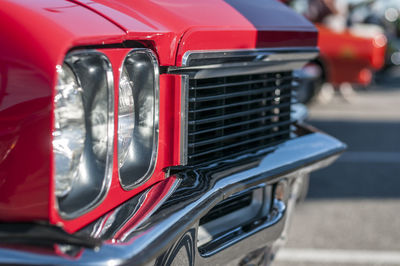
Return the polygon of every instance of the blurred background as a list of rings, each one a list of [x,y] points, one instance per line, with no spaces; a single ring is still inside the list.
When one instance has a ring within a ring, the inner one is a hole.
[[[274,266],[311,265],[342,266],[365,265],[400,265],[400,0],[353,1],[347,0],[296,0],[284,2],[309,19],[318,27],[320,34],[319,44],[321,55],[296,74],[303,79],[298,88],[298,99],[309,106],[309,123],[347,143],[349,149],[332,166],[311,174],[308,194],[304,202],[297,207],[288,236],[289,240],[285,248],[278,253]]]

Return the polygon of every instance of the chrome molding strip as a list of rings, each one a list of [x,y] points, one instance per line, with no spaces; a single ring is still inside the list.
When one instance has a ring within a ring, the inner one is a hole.
[[[194,79],[211,78],[225,76],[268,73],[283,71],[290,71],[301,68],[309,61],[317,57],[319,53],[319,49],[315,47],[297,47],[295,48],[277,48],[244,50],[230,50],[208,51],[189,51],[184,54],[181,67],[169,67],[167,72],[171,74],[178,74],[182,75],[181,92],[180,137],[180,165],[187,165],[188,161],[187,154],[187,150],[188,142],[187,138],[188,124],[188,103],[189,77]]]
[[[251,74],[275,72],[289,70],[300,69],[304,64],[318,56],[319,50],[314,47],[297,47],[299,48],[256,49],[252,50],[222,51],[189,51],[184,54],[181,67],[169,67],[167,71],[172,74],[177,74],[188,75],[192,78],[198,79],[203,78],[209,78],[242,74]]]
[[[182,59],[182,66],[190,66],[190,60],[201,59],[208,59],[223,58],[234,57],[238,58],[243,57],[258,56],[256,57],[265,56],[272,56],[276,58],[283,58],[290,54],[299,54],[298,57],[308,57],[307,53],[312,53],[319,52],[319,49],[315,47],[283,47],[279,48],[268,48],[254,49],[232,50],[207,50],[187,51],[184,55]]]
[[[187,150],[188,141],[187,136],[188,138],[188,120],[187,115],[188,117],[189,99],[189,77],[186,75],[182,75],[181,80],[181,102],[180,125],[180,165],[187,165],[188,161],[188,148]]]

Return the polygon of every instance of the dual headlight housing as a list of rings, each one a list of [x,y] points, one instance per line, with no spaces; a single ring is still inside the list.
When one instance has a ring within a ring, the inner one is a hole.
[[[65,219],[72,219],[86,213],[100,204],[107,194],[113,177],[113,160],[118,160],[119,182],[126,191],[143,184],[153,173],[157,156],[158,126],[158,66],[156,57],[151,50],[143,49],[136,49],[128,53],[119,69],[118,108],[118,113],[115,113],[114,92],[114,77],[111,64],[105,54],[95,50],[88,50],[73,52],[67,55],[62,66],[57,66],[58,78],[54,99],[54,116],[53,149],[55,170],[54,177],[56,203],[60,214]],[[114,139],[116,133],[118,154],[114,154]],[[118,129],[114,128],[114,120],[117,119]]]

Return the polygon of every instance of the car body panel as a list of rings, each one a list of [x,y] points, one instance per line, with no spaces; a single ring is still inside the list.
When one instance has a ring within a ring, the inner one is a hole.
[[[82,4],[99,12],[126,30],[128,39],[143,40],[153,40],[161,65],[180,65],[184,53],[189,50],[246,49],[265,47],[315,46],[317,33],[312,24],[299,15],[294,13],[284,5],[274,0],[245,2],[234,0],[216,0],[194,1],[170,0],[150,1],[142,0],[133,2],[128,0],[115,0],[111,1],[97,0],[79,0]]]

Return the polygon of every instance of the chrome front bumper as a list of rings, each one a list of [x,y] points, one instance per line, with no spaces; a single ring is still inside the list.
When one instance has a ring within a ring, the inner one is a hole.
[[[142,208],[150,208],[142,203],[159,186],[163,186],[162,182],[127,202],[76,234],[77,237],[88,237],[100,240],[102,244],[95,248],[84,248],[74,245],[55,245],[57,252],[45,254],[24,249],[6,247],[0,248],[0,263],[9,264],[41,264],[118,265],[122,264],[139,265],[153,265],[178,263],[175,265],[225,265],[229,263],[249,262],[253,259],[268,261],[270,256],[284,240],[287,223],[296,201],[302,178],[312,171],[328,165],[333,162],[346,147],[343,143],[327,135],[300,127],[304,135],[288,141],[280,145],[274,150],[263,156],[258,155],[258,159],[244,157],[237,161],[196,169],[174,169],[170,171],[170,184],[163,200],[155,204],[143,214]],[[270,210],[266,215],[259,214],[245,225],[237,226],[226,232],[216,241],[211,243],[206,250],[197,247],[198,239],[199,221],[217,204],[235,194],[254,188],[272,187],[283,180],[287,181],[288,194],[282,198],[273,198]]]

